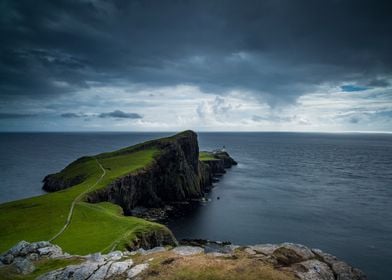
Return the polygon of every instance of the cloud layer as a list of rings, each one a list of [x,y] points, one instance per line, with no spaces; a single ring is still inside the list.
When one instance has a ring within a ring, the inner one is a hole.
[[[99,114],[99,117],[102,118],[111,118],[128,119],[141,119],[142,117],[142,116],[136,113],[127,113],[120,110],[114,110],[116,111],[105,113],[103,113]]]
[[[134,123],[150,118],[143,112],[151,110],[146,105],[160,89],[192,87],[204,95],[201,102],[197,95],[184,97],[193,103],[193,112],[202,121],[212,112],[223,120],[229,112],[239,109],[226,101],[236,92],[241,92],[245,102],[261,108],[268,107],[269,111],[256,111],[249,119],[256,123],[268,119],[282,109],[299,105],[304,97],[321,92],[353,92],[366,95],[368,91],[382,91],[389,96],[386,100],[391,101],[392,53],[392,38],[390,34],[392,22],[390,1],[350,0],[341,1],[283,0],[245,1],[179,1],[104,1],[96,0],[72,1],[4,1],[0,5],[0,33],[2,40],[0,47],[0,112],[9,118],[16,109],[20,115],[39,114],[42,120],[56,113],[79,128],[96,113],[103,123],[112,119],[130,120]],[[124,95],[137,97],[138,107],[127,107],[119,101]],[[167,110],[163,106],[167,100],[161,100],[160,104],[154,104],[156,116]],[[172,114],[181,116],[181,108],[173,108]],[[277,125],[289,120],[282,118],[276,121]],[[103,93],[102,89],[111,89],[111,95]],[[171,125],[169,118],[163,122]],[[354,112],[357,105],[351,104]]]

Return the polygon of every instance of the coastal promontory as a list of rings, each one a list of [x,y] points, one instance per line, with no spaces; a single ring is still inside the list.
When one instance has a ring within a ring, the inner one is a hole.
[[[287,280],[292,279],[315,280],[366,280],[364,273],[331,255],[299,244],[285,243],[281,244],[235,245],[228,242],[201,240],[177,240],[168,227],[159,223],[168,210],[176,211],[178,205],[186,205],[205,200],[205,196],[224,173],[238,163],[223,149],[212,151],[199,151],[197,135],[194,131],[184,131],[173,136],[149,141],[111,152],[79,158],[57,173],[48,175],[43,180],[43,188],[47,194],[0,205],[0,279],[174,279],[266,279]],[[163,215],[155,215],[156,211]]]
[[[165,209],[166,206],[186,203],[201,199],[211,189],[215,176],[224,173],[227,168],[237,163],[226,152],[222,151],[199,153],[197,134],[192,131],[184,131],[173,136],[149,141],[114,151],[91,156],[85,156],[76,160],[57,173],[46,176],[43,180],[43,189],[50,193],[44,195],[3,204],[0,208],[0,220],[3,225],[0,230],[0,250],[5,250],[21,240],[34,241],[49,240],[71,253],[83,254],[99,251],[106,252],[119,249],[149,248],[162,245],[176,245],[177,241],[167,227],[154,221],[138,218],[141,209]]]

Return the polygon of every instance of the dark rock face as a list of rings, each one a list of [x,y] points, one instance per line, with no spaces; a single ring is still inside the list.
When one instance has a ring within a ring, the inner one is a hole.
[[[209,164],[207,162],[203,161],[204,162],[200,162],[199,167],[199,175],[200,185],[203,186],[204,191],[207,192],[211,190],[213,181],[213,175],[215,174],[213,171],[213,167]]]
[[[222,160],[224,168],[229,168],[233,166],[233,165],[237,165],[237,162],[232,158],[230,156],[227,152],[223,151],[219,152],[214,153],[214,156],[218,159]]]
[[[78,184],[84,181],[85,180],[85,176],[80,175],[69,179],[65,179],[57,176],[59,175],[57,174],[51,174],[46,176],[43,180],[44,185],[42,187],[45,191],[50,192],[58,191],[64,189],[65,189]]]
[[[182,202],[202,198],[205,192],[209,191],[211,187],[214,174],[219,173],[224,173],[225,166],[231,166],[230,163],[235,161],[229,157],[227,153],[222,158],[209,162],[199,162],[199,150],[196,133],[191,131],[187,131],[172,137],[168,140],[159,141],[154,143],[160,147],[161,152],[152,165],[135,173],[120,178],[105,188],[96,191],[87,195],[87,201],[92,203],[104,201],[108,201],[122,206],[125,214],[131,214],[132,209],[138,206],[145,207],[161,207],[168,203],[175,202]]]
[[[129,243],[127,247],[128,250],[133,251],[131,250],[136,250],[140,248],[147,249],[151,249],[157,247],[169,245],[172,246],[176,246],[179,244],[178,243],[173,235],[170,231],[163,229],[162,230],[150,231],[146,233],[143,233],[137,234],[136,238]]]
[[[71,169],[77,165],[77,164],[82,163],[86,161],[91,159],[91,157],[81,157],[66,167],[65,169],[58,173],[47,175],[43,180],[44,184],[42,188],[46,191],[49,192],[53,192],[68,188],[81,183],[86,179],[87,175],[85,174],[79,174],[75,176],[71,177],[66,177],[63,175],[63,171],[69,168]]]

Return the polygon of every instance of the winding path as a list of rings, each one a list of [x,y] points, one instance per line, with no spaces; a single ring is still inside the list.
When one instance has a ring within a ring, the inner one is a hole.
[[[80,200],[82,196],[93,188],[103,179],[106,174],[106,170],[104,168],[97,159],[95,159],[98,165],[102,171],[102,174],[98,180],[92,185],[83,192],[78,195],[73,201],[70,208],[66,222],[62,229],[55,235],[50,239],[49,238],[49,242],[53,241],[54,240],[60,236],[67,228],[71,222],[72,217],[75,205]]]

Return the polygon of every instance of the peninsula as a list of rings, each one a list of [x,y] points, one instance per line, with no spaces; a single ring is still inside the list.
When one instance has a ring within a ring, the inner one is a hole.
[[[199,150],[196,133],[187,130],[174,136],[150,141],[112,152],[80,158],[70,164],[58,173],[49,175],[44,178],[43,189],[51,193],[40,196],[3,204],[0,208],[0,221],[2,225],[0,232],[0,251],[4,251],[21,240],[33,241],[48,240],[58,244],[69,253],[82,254],[139,248],[149,248],[160,245],[175,245],[176,241],[169,229],[160,224],[130,216],[136,207],[157,208],[170,204],[181,203],[203,198],[205,193],[210,190],[215,174],[223,174],[227,168],[237,163],[225,152],[210,153],[204,152],[199,154]]]
[[[158,209],[162,212],[177,205],[200,200],[211,190],[214,181],[237,163],[226,151],[200,152],[196,132],[185,131],[170,137],[154,140],[111,152],[79,158],[57,173],[46,176],[43,180],[43,188],[47,194],[0,205],[0,252],[0,279],[177,279],[328,279],[366,279],[362,272],[328,254],[316,249],[310,249],[302,245],[289,243],[239,246],[226,243],[197,240],[183,241],[181,246],[167,227],[159,223],[137,217],[151,217],[147,212],[151,209]]]

